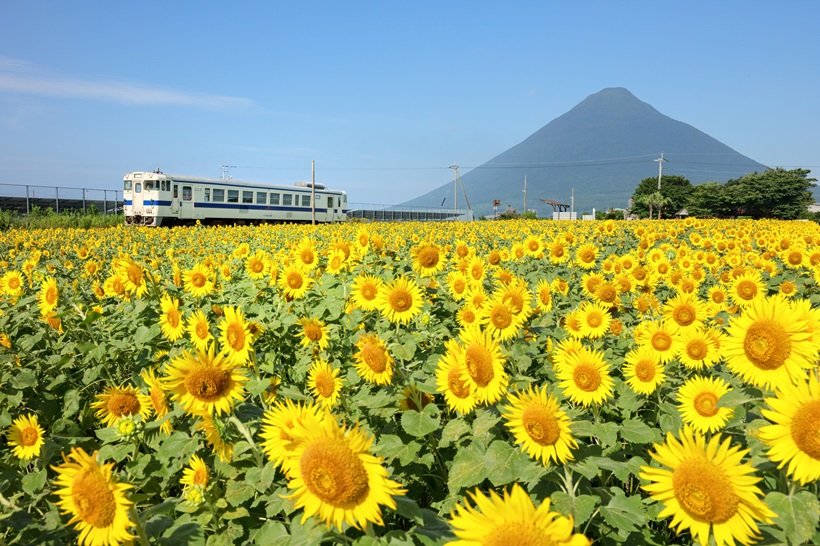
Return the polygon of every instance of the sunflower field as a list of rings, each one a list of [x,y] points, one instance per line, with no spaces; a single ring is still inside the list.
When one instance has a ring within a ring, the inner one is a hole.
[[[350,223],[335,225],[11,230],[0,237],[0,544],[166,545],[293,544],[508,546],[615,544],[820,544],[820,486],[820,226],[808,222],[687,220],[683,221],[601,222]]]

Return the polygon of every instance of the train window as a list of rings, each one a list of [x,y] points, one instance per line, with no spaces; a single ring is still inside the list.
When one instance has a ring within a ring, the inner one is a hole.
[[[161,183],[161,191],[169,191],[170,189],[170,181],[164,180]]]
[[[178,185],[174,184],[173,187],[173,198],[177,198],[179,197],[178,190]]]
[[[192,187],[190,186],[183,186],[182,191],[182,200],[185,201],[191,201],[192,199]]]
[[[125,180],[124,183],[123,187],[125,191],[131,191],[132,187],[132,181],[130,180]]]
[[[145,190],[147,191],[151,191],[154,189],[153,182],[151,181],[146,181],[145,184]]]
[[[292,204],[292,194],[283,194],[283,200],[282,204],[285,206],[288,206]]]
[[[302,206],[305,207],[310,207],[310,202],[311,200],[310,195],[302,195]]]
[[[213,201],[216,202],[224,202],[224,197],[225,190],[223,189],[219,189],[215,188],[213,191]]]
[[[271,205],[279,205],[280,201],[280,194],[278,193],[271,193],[270,196],[270,201]]]
[[[203,199],[205,202],[209,202],[210,200],[210,193],[211,189],[209,188],[204,188],[204,194]]]
[[[267,193],[265,192],[257,192],[256,195],[256,200],[257,204],[266,204],[267,202]]]
[[[228,190],[227,193],[227,202],[230,203],[238,203],[239,201],[239,191],[237,190]]]
[[[329,195],[327,199],[328,201],[327,207],[329,208],[333,208],[333,197]]]
[[[251,191],[243,191],[242,194],[242,203],[244,203],[248,204],[253,203],[253,192]]]
[[[136,193],[141,193],[142,191],[142,184],[138,182],[137,182],[134,187],[135,194]]]

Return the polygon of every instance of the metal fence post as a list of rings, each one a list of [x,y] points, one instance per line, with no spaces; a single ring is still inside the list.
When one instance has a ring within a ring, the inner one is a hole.
[[[108,214],[107,203],[107,190],[103,190],[104,194],[104,214]]]
[[[30,213],[30,204],[29,189],[29,185],[26,185],[26,214],[29,215]]]
[[[82,188],[82,192],[83,208],[83,213],[87,212],[86,211],[86,189],[84,188]]]
[[[55,198],[56,208],[56,212],[59,213],[59,187],[55,187]]]

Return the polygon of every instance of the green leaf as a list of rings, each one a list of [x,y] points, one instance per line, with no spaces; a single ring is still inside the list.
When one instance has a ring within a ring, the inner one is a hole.
[[[574,497],[562,491],[558,491],[549,496],[556,511],[564,515],[572,515],[577,526],[586,522],[597,506],[600,502],[600,497],[592,495],[580,495]]]
[[[777,515],[776,524],[782,528],[791,544],[803,544],[809,541],[813,536],[820,517],[820,502],[815,495],[808,491],[803,491],[791,496],[778,492],[769,493],[766,497],[766,503]]]
[[[484,461],[487,472],[487,478],[496,486],[504,485],[516,479],[513,469],[516,460],[523,454],[518,450],[512,447],[506,442],[498,440],[491,443],[485,455]]]
[[[456,418],[451,420],[447,423],[442,431],[441,438],[439,442],[439,447],[443,448],[455,443],[471,430],[470,428],[463,418]]]
[[[47,476],[47,471],[44,469],[27,474],[21,480],[23,491],[29,495],[33,495],[42,489],[46,482]]]
[[[276,521],[267,521],[256,533],[254,536],[254,542],[255,544],[267,546],[275,544],[286,544],[289,538],[289,535],[285,526],[282,522]]]
[[[660,441],[661,437],[660,432],[655,428],[650,427],[645,423],[639,420],[630,419],[623,421],[621,428],[621,435],[624,440],[630,443],[639,444],[646,444]]]
[[[471,445],[458,451],[453,460],[453,463],[449,471],[448,487],[451,491],[455,491],[463,487],[467,487],[478,484],[486,478],[486,470],[484,460],[485,452],[472,443]]]
[[[383,434],[379,439],[377,447],[378,453],[388,459],[399,459],[401,465],[405,466],[411,463],[416,459],[420,446],[416,441],[407,442],[395,435]]]
[[[403,413],[401,419],[401,423],[404,430],[409,434],[415,437],[423,437],[439,428],[439,417],[433,414],[438,410],[432,403],[424,408],[422,412],[412,410],[408,410]]]
[[[644,512],[640,494],[628,497],[624,494],[622,490],[616,487],[609,488],[614,494],[607,505],[601,508],[601,513],[606,521],[623,536],[645,524],[647,520],[646,514]]]
[[[260,492],[263,492],[269,489],[275,477],[275,470],[273,466],[269,464],[267,464],[261,468],[254,467],[247,470],[245,478],[247,482],[252,484],[255,489]]]
[[[254,487],[249,483],[242,481],[229,481],[226,487],[225,494],[225,499],[231,506],[237,506],[243,503],[249,499],[254,495]]]
[[[18,371],[11,379],[11,386],[17,389],[22,389],[37,386],[37,379],[35,374],[30,370],[23,368]]]

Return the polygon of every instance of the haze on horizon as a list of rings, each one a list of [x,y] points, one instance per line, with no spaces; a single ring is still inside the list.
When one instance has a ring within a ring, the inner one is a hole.
[[[820,15],[820,4],[810,1],[770,4],[733,1],[661,5],[643,0],[626,4],[600,1],[553,6],[534,1],[505,5],[489,2],[418,2],[411,5],[319,2],[287,3],[247,2],[230,6],[147,1],[135,5],[51,2],[10,3],[4,7],[5,32],[0,36],[0,184],[36,184],[118,189],[125,172],[161,168],[164,172],[219,177],[221,165],[232,165],[231,176],[240,179],[287,183],[310,178],[310,162],[316,160],[318,181],[348,191],[350,202],[394,204],[411,199],[452,180],[451,164],[459,163],[463,174],[519,142],[590,95],[607,87],[624,87],[665,114],[693,126],[764,165],[809,168],[820,178],[820,102],[816,97],[820,82],[820,38],[814,27]],[[646,177],[656,172],[657,164],[648,160]]]

